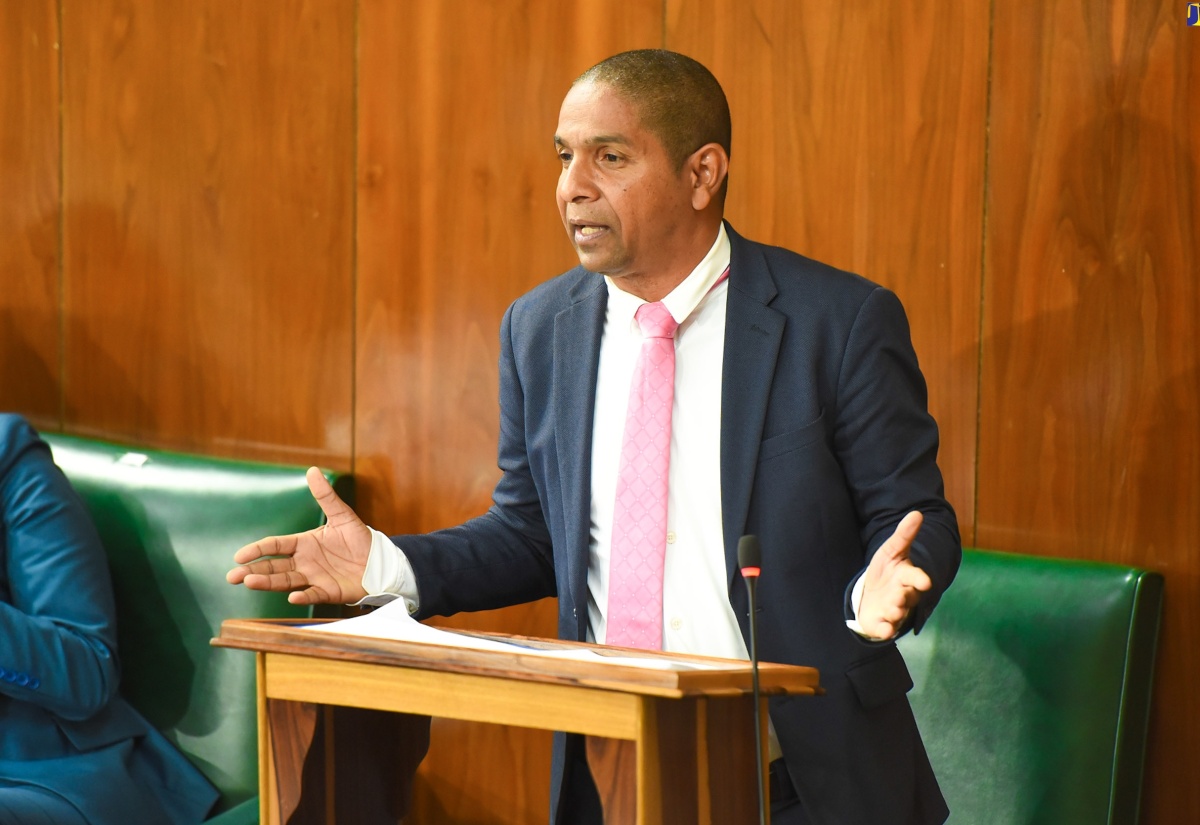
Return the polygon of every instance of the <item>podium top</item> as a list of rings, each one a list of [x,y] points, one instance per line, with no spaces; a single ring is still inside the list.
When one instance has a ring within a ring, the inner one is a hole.
[[[438,672],[471,674],[527,682],[569,685],[664,697],[741,695],[752,693],[752,669],[749,661],[676,654],[502,634],[455,630],[456,634],[518,646],[513,651],[485,650],[325,632],[313,628],[322,620],[302,619],[231,619],[223,622],[220,635],[212,640],[213,646],[380,665]],[[759,662],[759,678],[761,694],[815,694],[821,692],[816,668]],[[537,651],[590,651],[596,655],[587,660],[554,658],[533,653]],[[635,658],[651,659],[678,667],[638,667],[612,660]]]

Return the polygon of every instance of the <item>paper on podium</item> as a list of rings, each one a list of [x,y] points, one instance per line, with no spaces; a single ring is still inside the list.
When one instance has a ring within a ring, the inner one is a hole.
[[[532,645],[467,635],[422,624],[409,615],[404,599],[398,598],[361,616],[308,626],[311,630],[348,635],[387,639],[477,650],[513,653],[551,658],[601,662],[608,664],[659,670],[719,670],[725,668],[718,662],[684,661],[652,657],[628,656],[589,649],[548,649]]]

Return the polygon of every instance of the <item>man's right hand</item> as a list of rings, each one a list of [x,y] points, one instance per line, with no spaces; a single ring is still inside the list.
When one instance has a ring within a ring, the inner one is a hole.
[[[251,590],[289,591],[288,599],[292,604],[307,605],[318,603],[355,603],[367,595],[361,584],[372,542],[371,532],[354,511],[343,502],[318,467],[307,470],[306,478],[310,491],[326,516],[327,522],[324,526],[293,535],[265,538],[243,547],[234,554],[234,561],[238,566],[229,571],[226,580],[233,584],[243,584]]]

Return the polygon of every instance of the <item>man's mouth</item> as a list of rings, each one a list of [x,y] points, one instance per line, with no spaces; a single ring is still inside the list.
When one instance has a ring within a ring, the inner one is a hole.
[[[608,227],[603,225],[587,224],[573,224],[573,235],[576,241],[582,243],[594,240],[608,231]]]

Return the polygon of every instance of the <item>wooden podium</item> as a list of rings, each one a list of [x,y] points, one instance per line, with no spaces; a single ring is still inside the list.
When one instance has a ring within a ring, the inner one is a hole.
[[[749,662],[649,652],[495,634],[459,633],[543,649],[587,648],[601,654],[601,661],[577,661],[321,632],[306,626],[314,620],[226,620],[213,645],[257,652],[261,818],[263,825],[402,822],[413,775],[428,746],[430,716],[586,734],[589,760],[609,825],[723,825],[757,821],[757,781],[753,729],[752,671]],[[767,695],[819,693],[816,670],[761,662],[759,672],[764,721]],[[705,669],[646,669],[602,661],[617,655],[705,665]]]

